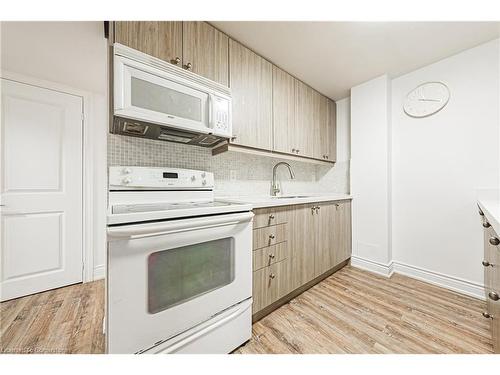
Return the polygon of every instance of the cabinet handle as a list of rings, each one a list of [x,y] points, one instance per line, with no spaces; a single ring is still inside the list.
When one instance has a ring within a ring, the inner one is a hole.
[[[478,211],[480,216],[484,216],[484,214],[480,207],[479,206],[478,204]]]
[[[324,156],[326,157],[324,158],[329,159],[329,156],[327,155]]]
[[[493,319],[493,316],[491,315],[487,312],[483,312],[482,315],[483,317],[489,319]]]
[[[276,217],[272,214],[270,215],[269,216],[269,220],[272,220]]]
[[[237,138],[236,134],[235,136],[234,134],[231,138],[231,141],[235,141]]]
[[[298,149],[296,149],[296,153],[299,154],[300,150]]]
[[[484,228],[488,228],[492,225],[488,222],[487,221],[483,222],[483,224],[482,224]]]
[[[275,274],[272,273],[268,276],[272,279],[276,278],[275,277]]]
[[[494,301],[498,301],[500,299],[499,295],[495,292],[489,292],[488,295],[489,298]]]
[[[296,151],[296,149],[294,148],[292,148],[292,153],[295,153]]]
[[[177,58],[171,60],[171,63],[175,65],[180,65],[178,64],[182,61],[181,60],[179,57],[175,57]]]
[[[487,267],[491,265],[488,261],[484,260],[483,259],[482,264],[484,267]]]
[[[269,237],[270,239],[274,239],[275,237],[275,235],[274,234],[270,234]]]
[[[496,237],[492,237],[489,239],[489,243],[492,245],[496,246],[500,244],[500,239],[499,239]]]
[[[272,259],[276,258],[275,257],[275,255],[273,254],[269,254],[269,257]]]
[[[192,64],[189,62],[183,67],[187,70],[191,70],[192,68]]]

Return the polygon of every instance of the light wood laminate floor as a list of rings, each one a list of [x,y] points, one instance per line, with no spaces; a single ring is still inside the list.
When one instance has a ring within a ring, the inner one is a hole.
[[[90,283],[77,284],[0,303],[0,353],[50,353],[54,354],[67,353],[103,353],[105,349],[104,336],[102,332],[104,311],[104,280]]]
[[[488,326],[489,322],[481,316],[485,302],[400,275],[394,275],[389,279],[351,267],[347,266],[253,325],[253,338],[234,353],[492,353],[492,346]],[[101,331],[104,306],[104,283],[100,281],[87,284],[79,284],[1,303],[1,329],[0,352],[44,353],[102,353],[104,349],[104,336]]]
[[[239,348],[236,353],[440,353],[493,353],[488,320],[481,316],[485,302],[400,275],[393,275],[390,279],[347,266],[305,292],[290,302],[254,324],[252,339],[245,345]]]

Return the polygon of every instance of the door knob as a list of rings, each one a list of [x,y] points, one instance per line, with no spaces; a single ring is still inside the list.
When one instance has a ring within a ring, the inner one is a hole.
[[[500,244],[500,239],[499,239],[496,237],[492,237],[489,239],[489,243],[492,245],[496,246]]]
[[[488,295],[489,298],[494,301],[498,301],[500,299],[499,295],[495,292],[489,292]]]
[[[483,317],[489,319],[493,319],[493,316],[491,315],[487,312],[483,312],[482,315]]]

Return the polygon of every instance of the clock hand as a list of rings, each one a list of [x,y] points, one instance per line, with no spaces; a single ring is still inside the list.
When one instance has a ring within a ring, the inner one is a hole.
[[[420,101],[426,101],[437,102],[441,102],[441,100],[437,99],[428,99],[422,98],[424,99],[417,99]]]

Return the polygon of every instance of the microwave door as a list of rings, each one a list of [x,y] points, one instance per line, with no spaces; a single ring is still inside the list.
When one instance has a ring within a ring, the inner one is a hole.
[[[182,129],[205,133],[209,133],[207,109],[209,98],[207,93],[176,82],[168,77],[163,77],[123,64],[121,71],[121,81],[114,83],[122,86],[120,94],[116,97],[118,101],[115,105],[115,115],[164,125],[168,125]]]

